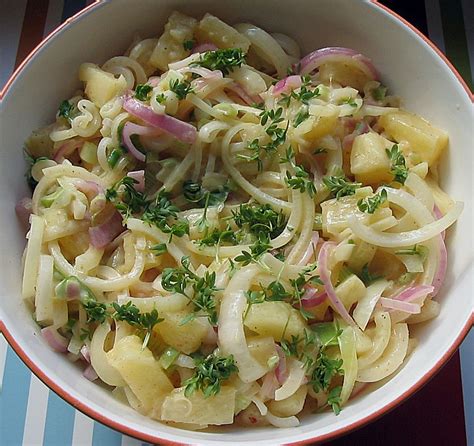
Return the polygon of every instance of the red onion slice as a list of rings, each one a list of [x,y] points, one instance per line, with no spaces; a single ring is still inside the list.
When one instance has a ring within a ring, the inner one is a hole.
[[[53,160],[60,163],[64,160],[66,156],[70,156],[74,151],[82,147],[84,143],[84,140],[76,139],[73,138],[62,144],[54,154],[53,156]]]
[[[363,55],[352,49],[340,47],[330,47],[319,49],[305,56],[300,62],[300,74],[308,74],[319,68],[322,64],[330,62],[335,62],[339,61],[343,62],[348,59],[357,62],[358,67],[372,80],[378,80],[379,76],[378,72],[370,60]]]
[[[248,105],[250,105],[257,104],[262,102],[262,99],[260,95],[251,95],[246,92],[244,88],[237,83],[236,84],[235,82],[224,86],[226,87],[224,88],[233,91],[242,101]]]
[[[96,197],[100,193],[104,194],[104,188],[99,184],[93,181],[87,180],[78,179],[74,183],[77,189],[86,195],[89,201]]]
[[[261,397],[267,399],[274,399],[276,390],[280,385],[277,379],[276,379],[274,371],[271,371],[266,374],[263,380],[260,392]]]
[[[313,231],[311,241],[308,246],[302,258],[298,264],[299,265],[306,265],[309,261],[310,260],[312,255],[316,252],[316,248],[319,240],[319,232],[317,231]]]
[[[443,217],[443,213],[441,211],[438,207],[439,206],[434,205],[433,209],[433,213],[436,219],[438,220],[442,218]],[[443,230],[440,234],[444,241],[445,238],[446,232],[446,231],[447,230]]]
[[[32,214],[32,199],[29,197],[24,197],[16,204],[15,209],[16,214],[21,224],[25,229],[29,228],[30,223],[29,222],[30,215]]]
[[[321,280],[323,281],[325,290],[328,298],[334,308],[349,325],[355,325],[354,321],[338,297],[332,284],[331,279],[331,273],[328,268],[328,264],[330,252],[336,245],[334,242],[325,242],[321,247],[318,258],[318,267]]]
[[[433,292],[434,288],[433,286],[423,285],[418,286],[410,287],[402,291],[392,299],[401,301],[410,302],[418,298],[424,297]]]
[[[208,52],[210,51],[214,51],[218,50],[218,47],[212,43],[203,43],[198,45],[192,49],[191,54]]]
[[[353,132],[345,136],[342,141],[342,146],[344,151],[348,151],[351,150],[354,139],[358,136],[362,134],[368,133],[370,131],[370,127],[368,125],[365,121],[360,121],[360,122],[356,124],[354,129]]]
[[[83,372],[83,376],[90,381],[95,381],[98,377],[98,376],[92,365],[90,365],[86,367],[86,368]]]
[[[302,81],[301,76],[297,75],[292,75],[282,79],[276,83],[272,91],[273,96],[278,96],[282,94],[287,94],[291,91],[302,86]]]
[[[145,160],[145,155],[141,151],[136,148],[131,139],[131,135],[158,136],[162,132],[154,128],[147,127],[138,125],[130,122],[124,124],[122,136],[123,136],[123,143],[131,155],[138,160],[144,162]]]
[[[68,340],[57,331],[52,325],[41,330],[42,335],[49,345],[54,351],[62,353],[66,353],[68,345]]]
[[[312,308],[317,306],[321,304],[326,300],[327,296],[326,291],[322,291],[318,292],[316,288],[308,288],[301,298],[301,303],[304,308]]]
[[[122,224],[122,217],[118,212],[114,212],[110,218],[100,225],[89,228],[90,241],[93,247],[100,249],[105,247],[119,234],[125,230]]]
[[[405,312],[411,314],[416,314],[420,313],[421,309],[419,304],[412,303],[395,299],[381,297],[380,302],[383,308]]]
[[[275,375],[278,382],[281,385],[285,382],[288,376],[287,361],[286,356],[283,350],[279,345],[275,345],[279,358],[279,362],[276,368],[275,369]]]
[[[144,182],[145,184],[144,175],[144,170],[139,170],[137,171],[132,171],[128,172],[127,176],[132,178],[138,182],[134,186],[134,187],[137,191],[142,192],[144,191]]]
[[[81,349],[80,348],[80,352],[84,359],[87,363],[90,363],[90,353],[89,349],[87,345],[83,345]]]
[[[164,114],[157,114],[149,107],[137,100],[129,97],[124,102],[123,108],[132,115],[141,119],[145,122],[153,127],[158,128],[170,134],[183,142],[191,144],[194,143],[197,137],[197,131],[195,127],[188,123],[179,120],[171,116]],[[144,155],[141,154],[143,158],[144,161]],[[124,143],[125,141],[125,134],[124,136]],[[127,123],[124,127],[124,131]]]

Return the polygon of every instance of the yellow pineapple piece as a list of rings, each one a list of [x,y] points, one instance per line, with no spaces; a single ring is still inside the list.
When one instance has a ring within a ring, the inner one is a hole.
[[[189,315],[189,311],[183,310],[184,311],[164,313],[164,321],[163,321],[155,326],[155,330],[159,332],[165,343],[186,354],[189,354],[199,349],[203,340],[206,336],[207,332],[207,326],[198,319],[193,320],[182,324],[183,319]]]
[[[355,175],[356,181],[366,184],[372,184],[382,182],[392,182],[393,176],[390,172],[391,167],[389,158],[385,149],[390,149],[394,143],[376,133],[372,132],[357,136],[354,140],[350,157],[351,173]]]
[[[250,42],[247,38],[232,27],[211,14],[206,14],[200,22],[196,31],[196,36],[199,42],[209,42],[214,44],[220,48],[241,48],[245,54],[247,52],[250,46]]]
[[[171,14],[165,27],[164,32],[159,39],[157,44],[150,57],[150,64],[164,71],[168,70],[168,64],[185,58],[190,55],[190,51],[184,48],[183,43],[188,40],[192,40],[198,20],[175,11]]]
[[[89,63],[85,63],[80,66],[79,73],[79,79],[86,83],[85,93],[90,100],[98,107],[100,107],[117,95],[121,94],[126,89],[127,85],[126,81],[123,75],[120,75],[117,79],[114,75],[103,70],[96,65]]]
[[[142,341],[138,336],[132,335],[123,338],[116,344],[114,348],[107,353],[107,358],[109,362],[120,374],[132,391],[135,396],[139,399],[144,412],[149,413],[156,404],[161,404],[166,394],[168,394],[173,390],[173,386],[164,372],[159,363],[148,348],[142,348]]]
[[[303,335],[306,325],[304,319],[298,311],[285,302],[265,302],[252,305],[245,318],[244,323],[246,327],[262,336],[271,336],[277,341],[281,341],[283,333],[285,339],[290,340],[292,335]]]
[[[435,164],[441,154],[448,144],[448,136],[446,132],[433,126],[426,120],[414,114],[399,110],[401,111],[392,112],[382,116],[379,121],[380,125],[386,130],[384,131],[399,143],[404,141],[408,142],[408,149],[403,150],[405,155],[413,159],[413,165],[425,160],[430,166]]]

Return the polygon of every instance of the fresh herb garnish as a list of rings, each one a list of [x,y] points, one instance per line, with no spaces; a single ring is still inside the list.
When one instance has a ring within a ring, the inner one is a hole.
[[[338,199],[344,196],[354,195],[357,188],[361,187],[363,183],[353,183],[347,180],[347,178],[343,175],[336,175],[334,176],[327,176],[323,177],[323,182],[327,189]]]
[[[150,247],[150,250],[157,256],[163,255],[164,254],[168,252],[167,247],[168,246],[164,243],[159,243],[161,244],[157,244]]]
[[[193,92],[191,85],[189,82],[185,81],[180,82],[178,79],[174,79],[176,80],[170,82],[169,85],[170,90],[175,93],[180,100],[185,99],[188,94]]]
[[[166,191],[161,191],[154,200],[148,200],[145,195],[134,188],[134,184],[138,184],[136,180],[130,177],[124,177],[111,188],[106,191],[106,199],[114,204],[117,210],[123,215],[125,219],[137,214],[142,213],[140,217],[144,222],[157,227],[163,232],[170,235],[170,240],[174,234],[179,237],[189,233],[189,224],[187,220],[178,218],[177,213],[180,210],[170,202],[169,195]]]
[[[309,174],[302,165],[296,164],[294,150],[289,146],[286,151],[286,157],[281,160],[281,162],[288,162],[293,169],[294,173],[293,175],[288,169],[286,172],[285,182],[287,186],[293,189],[298,190],[302,193],[307,192],[311,198],[316,192],[315,186],[313,182],[310,178]]]
[[[320,94],[319,88],[315,88],[313,91],[308,88],[311,84],[311,78],[308,76],[302,76],[302,85],[297,93],[294,89],[289,95],[283,94],[281,99],[278,101],[278,105],[283,105],[287,107],[290,105],[291,99],[294,99],[306,105],[308,104],[309,100],[319,96]]]
[[[284,230],[286,223],[285,215],[281,212],[276,212],[270,205],[266,204],[263,205],[255,203],[251,203],[249,204],[241,204],[238,209],[232,211],[232,216],[236,224],[240,229],[244,228],[257,237],[261,234],[268,234],[271,239],[277,237]]]
[[[234,260],[239,263],[243,266],[246,266],[253,262],[254,263],[260,263],[260,260],[264,253],[266,253],[272,247],[269,239],[267,234],[261,233],[255,243],[250,246],[250,251],[242,251],[240,255],[236,256]]]
[[[196,41],[191,39],[192,40],[187,40],[183,42],[183,47],[184,49],[189,51],[193,49],[196,43]]]
[[[309,112],[307,108],[304,109],[298,112],[293,123],[293,127],[297,127],[303,122],[309,118]]]
[[[394,253],[397,255],[418,255],[424,261],[427,257],[429,251],[427,247],[423,245],[415,245],[411,248],[399,250]]]
[[[391,164],[390,172],[394,175],[394,181],[404,184],[408,176],[408,170],[406,166],[406,162],[404,157],[402,153],[401,153],[399,149],[398,144],[394,144],[391,149],[386,149],[387,156],[389,157]]]
[[[386,189],[382,189],[379,193],[374,194],[372,197],[368,197],[361,199],[357,202],[358,209],[362,212],[373,214],[377,208],[387,200],[387,193]]]
[[[163,270],[161,283],[163,288],[168,291],[181,294],[188,298],[194,305],[194,312],[184,319],[181,324],[191,321],[196,317],[197,313],[202,312],[207,316],[210,323],[215,326],[217,323],[217,315],[215,298],[215,294],[218,290],[215,285],[216,276],[215,272],[212,273],[206,272],[203,277],[197,276],[190,268],[190,261],[188,256],[181,259],[181,267],[173,268],[166,268]],[[193,293],[192,297],[186,293],[186,289],[190,286],[192,286]]]
[[[88,299],[81,302],[87,315],[87,323],[97,322],[102,324],[106,319],[108,315],[107,312],[107,307],[105,303],[98,302],[92,299]]]
[[[371,94],[374,100],[375,100],[379,102],[384,100],[386,95],[387,89],[388,88],[382,85],[379,85],[379,86],[371,90]]]
[[[245,61],[243,51],[237,48],[231,48],[229,49],[221,49],[214,51],[208,51],[201,55],[200,59],[190,65],[196,65],[204,67],[211,70],[220,70],[225,76],[236,67],[240,67]]]
[[[58,116],[61,117],[65,118],[66,120],[71,121],[74,117],[76,110],[77,112],[76,107],[72,103],[67,100],[63,100],[60,105],[58,109]]]
[[[148,99],[149,95],[153,89],[153,87],[149,85],[145,84],[138,84],[135,89],[135,96],[138,100],[143,101],[149,100]]]
[[[238,369],[232,355],[225,357],[220,357],[212,354],[203,359],[195,359],[196,368],[192,377],[186,380],[183,384],[185,387],[185,396],[189,396],[199,390],[202,392],[205,398],[213,396],[220,392],[221,384],[223,381],[228,380],[233,373],[237,373]]]
[[[141,313],[139,309],[130,301],[125,304],[121,305],[115,302],[111,303],[115,311],[112,315],[113,319],[126,322],[130,325],[140,330],[145,332],[143,343],[143,348],[147,345],[153,329],[155,325],[164,320],[165,319],[159,317],[158,312],[155,308],[151,312],[145,313]]]
[[[366,286],[368,286],[372,283],[381,278],[383,277],[381,276],[372,275],[369,270],[368,264],[365,264],[362,268],[359,277]]]
[[[199,246],[219,246],[223,243],[229,243],[232,245],[238,244],[238,240],[235,232],[229,227],[224,230],[220,230],[216,228],[211,232],[201,239],[196,242]]]

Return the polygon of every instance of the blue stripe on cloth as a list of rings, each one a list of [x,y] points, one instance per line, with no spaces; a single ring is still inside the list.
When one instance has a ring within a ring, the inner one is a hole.
[[[78,12],[82,9],[86,7],[86,0],[65,0],[62,15],[62,17],[61,22],[65,21],[65,20]]]
[[[8,347],[3,382],[3,387],[0,400],[0,443],[5,446],[16,446],[22,444],[25,419],[27,406],[30,381],[31,376],[29,371],[10,347]]]
[[[122,439],[122,435],[119,433],[99,423],[95,422],[94,425],[92,446],[120,446]]]
[[[66,403],[58,396],[54,392],[50,392],[48,400],[47,415],[44,434],[43,444],[50,446],[67,446],[71,445],[72,441],[75,411],[73,407]]]

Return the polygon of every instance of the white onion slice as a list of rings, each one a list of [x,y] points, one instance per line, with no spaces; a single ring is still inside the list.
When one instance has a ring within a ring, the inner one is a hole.
[[[365,294],[359,301],[356,307],[353,312],[353,317],[356,322],[361,329],[365,330],[369,320],[380,297],[383,292],[389,284],[389,282],[385,280],[379,280],[374,283],[368,286],[366,290]]]
[[[242,317],[246,307],[247,302],[244,291],[250,288],[253,278],[259,272],[259,268],[256,264],[239,270],[232,278],[224,292],[219,315],[219,325],[218,338],[221,351],[226,355],[232,354],[239,370],[239,376],[242,381],[247,383],[255,381],[264,375],[268,371],[251,354],[246,341],[243,325]]]
[[[359,222],[354,216],[349,216],[349,225],[354,234],[361,239],[366,242],[377,246],[389,248],[408,247],[424,242],[436,236],[453,224],[459,218],[464,206],[462,202],[456,202],[454,206],[440,219],[428,224],[421,228],[415,230],[398,233],[387,233],[376,231]]]
[[[287,428],[299,426],[300,423],[297,417],[293,416],[287,417],[278,417],[274,415],[269,411],[268,411],[266,415],[266,418],[273,426],[281,428]]]
[[[280,401],[285,399],[289,397],[295,393],[299,388],[303,382],[305,375],[303,365],[300,361],[292,360],[289,366],[289,372],[288,377],[281,387],[275,391],[275,401]]]

